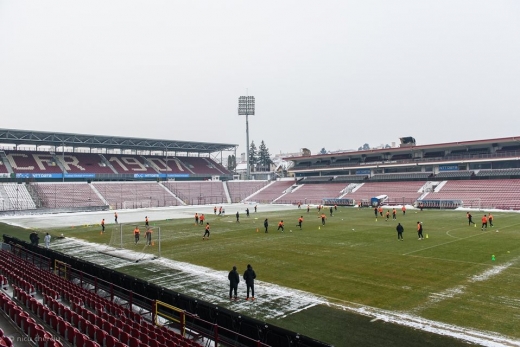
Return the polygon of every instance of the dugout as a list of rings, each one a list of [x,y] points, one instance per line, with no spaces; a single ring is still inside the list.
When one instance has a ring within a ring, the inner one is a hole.
[[[378,195],[380,196],[373,197],[371,198],[370,203],[372,207],[376,207],[382,205],[388,200],[388,196],[386,195]]]

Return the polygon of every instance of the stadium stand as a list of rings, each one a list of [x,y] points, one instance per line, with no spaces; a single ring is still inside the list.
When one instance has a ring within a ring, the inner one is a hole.
[[[428,193],[423,199],[431,200],[435,199],[442,200],[462,200],[464,207],[485,208],[492,208],[510,210],[520,210],[520,197],[518,193],[520,190],[520,179],[490,179],[488,180],[463,180],[447,181],[438,192]]]
[[[286,193],[289,188],[294,185],[295,181],[291,179],[292,180],[284,180],[276,181],[266,187],[255,194],[250,196],[245,200],[250,201],[262,203],[270,203],[281,196]]]
[[[105,157],[119,174],[157,174],[158,172],[152,167],[146,163],[142,157],[136,155],[104,154]]]
[[[25,184],[9,183],[0,183],[0,211],[17,210],[25,210],[36,209],[36,205],[28,191]]]
[[[1,159],[0,160],[0,174],[8,174],[9,172],[6,165],[5,165]]]
[[[60,208],[89,207],[106,205],[105,203],[92,188],[91,184],[83,183],[52,183],[42,182],[40,183],[31,183],[42,203],[42,207],[55,209]]]
[[[324,183],[329,182],[335,177],[333,176],[306,176],[308,177],[304,177],[304,179],[300,181],[298,181],[298,184],[317,183]]]
[[[270,181],[265,181],[229,181],[225,182],[228,188],[229,193],[232,203],[238,203],[267,185]]]
[[[391,161],[392,160],[399,160],[412,159],[412,155],[411,153],[407,153],[405,154],[398,154],[392,155]]]
[[[361,182],[367,179],[367,175],[339,175],[334,178],[333,182]]]
[[[313,204],[321,204],[323,198],[336,198],[340,197],[343,193],[342,192],[346,187],[348,183],[329,183],[325,184],[303,184],[298,188],[285,195],[276,202],[281,203],[290,203],[295,204],[299,202],[306,204],[312,203]]]
[[[163,173],[186,174],[192,173],[175,157],[165,157],[147,156],[146,159],[150,165],[158,172]]]
[[[113,170],[105,164],[99,154],[83,153],[67,153],[63,155],[56,155],[56,159],[60,160],[65,169],[69,173],[83,173],[106,174],[114,174]]]
[[[478,171],[475,176],[478,177],[501,177],[499,176],[506,177],[519,177],[520,175],[520,168],[513,168],[509,169],[495,169],[491,170],[487,169],[483,169]]]
[[[226,173],[230,173],[221,166],[217,166],[215,162],[208,158],[202,157],[175,157],[180,161],[188,168],[194,173],[198,174],[215,175],[220,175],[224,173],[222,170],[223,168]]]
[[[171,191],[185,203],[194,205],[205,204],[215,204],[228,203],[223,184],[223,182],[217,181],[169,181],[162,184]]]
[[[18,151],[5,151],[8,160],[15,173],[62,173],[62,170],[59,166],[53,154],[49,152],[40,152]]]
[[[414,172],[412,173],[395,173],[377,174],[373,175],[370,179],[371,181],[394,180],[424,180],[431,176],[432,174],[428,172]]]
[[[520,145],[514,145],[512,146],[504,146],[496,151],[496,153],[500,153],[515,152],[517,153],[520,152]]]
[[[428,152],[424,153],[423,158],[432,158],[441,159],[445,156],[445,152],[443,151],[436,151],[434,152]]]
[[[0,250],[0,270],[4,277],[12,286],[12,301],[5,293],[0,293],[0,308],[9,315],[15,324],[40,347],[61,346],[60,338],[68,345],[82,347],[120,346],[141,347],[148,346],[201,347],[196,341],[187,338],[165,326],[157,326],[148,321],[131,307],[118,304],[112,296],[99,296],[97,287],[91,287],[82,282],[74,283],[33,264],[5,250]],[[14,300],[22,305],[17,306]]]
[[[413,204],[423,193],[419,191],[426,182],[424,181],[416,181],[414,182],[368,182],[364,184],[354,192],[349,192],[343,197],[355,200],[357,202],[369,201],[373,197],[381,195],[387,195],[388,197],[387,204]]]
[[[465,178],[465,179],[469,178],[473,175],[473,171],[469,170],[465,171],[443,171],[436,174],[434,179],[454,178]]]
[[[181,204],[176,197],[161,184],[156,182],[95,182],[91,183],[94,187],[108,203],[113,208],[120,209],[153,207],[176,206]]]

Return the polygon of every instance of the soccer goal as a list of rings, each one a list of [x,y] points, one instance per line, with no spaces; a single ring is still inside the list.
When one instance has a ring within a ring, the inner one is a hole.
[[[111,231],[111,236],[109,245],[113,247],[118,247],[121,249],[128,249],[139,252],[150,253],[160,258],[161,254],[161,228],[158,226],[149,226],[133,223],[125,223],[116,225]],[[136,240],[134,231],[137,227],[140,231],[138,240]]]
[[[139,201],[124,201],[122,205],[122,208],[125,209],[129,209],[146,208],[150,208],[151,206],[151,200],[143,200]]]
[[[463,207],[468,208],[476,209],[480,210],[484,207],[482,207],[482,203],[480,198],[475,198],[477,199],[467,199],[463,200]]]

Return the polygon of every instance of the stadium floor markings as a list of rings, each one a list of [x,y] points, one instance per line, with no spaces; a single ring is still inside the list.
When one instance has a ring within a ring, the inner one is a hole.
[[[509,337],[497,334],[440,322],[427,319],[413,314],[400,312],[391,311],[363,305],[331,297],[323,296],[331,301],[327,305],[340,309],[353,312],[369,318],[372,317],[371,323],[380,320],[386,322],[408,327],[436,334],[449,336],[464,341],[485,346],[520,346],[520,342]]]
[[[452,243],[459,241],[468,239],[476,236],[485,235],[493,231],[494,230],[498,233],[498,229],[493,229],[489,228],[489,230],[483,232],[479,232],[478,234],[468,236],[468,237],[463,238],[459,238],[455,240],[436,245],[429,247],[417,250],[402,254],[403,255],[407,255],[418,252],[437,247]],[[504,229],[520,225],[520,223],[516,223],[514,224],[513,224],[501,227],[501,229]]]
[[[411,310],[414,314],[418,314],[422,311],[431,307],[445,300],[454,298],[454,297],[466,294],[465,291],[467,287],[474,283],[481,282],[489,280],[493,277],[498,275],[508,268],[511,268],[514,263],[520,258],[518,258],[501,265],[497,265],[493,266],[478,274],[473,275],[467,279],[467,283],[463,285],[459,285],[449,288],[444,289],[440,292],[430,293],[427,301],[423,304],[421,304]]]
[[[459,239],[462,237],[458,237],[450,234],[450,232],[461,229],[462,228],[456,228],[454,229],[448,230],[446,231],[446,235],[447,235],[453,238]]]
[[[473,262],[461,260],[457,260],[441,258],[433,257],[429,257],[417,255],[413,255],[410,257],[425,259],[432,260],[436,260],[450,262],[466,264],[478,265],[485,266],[492,266],[492,264],[484,263]],[[520,270],[520,267],[512,266],[510,266],[511,269]]]
[[[402,254],[403,255],[407,255],[418,252],[434,248],[460,241],[464,240],[478,236],[484,235],[490,232],[488,231],[484,232],[483,232],[473,235],[463,238],[459,238],[455,240],[439,244],[424,248],[416,250]]]

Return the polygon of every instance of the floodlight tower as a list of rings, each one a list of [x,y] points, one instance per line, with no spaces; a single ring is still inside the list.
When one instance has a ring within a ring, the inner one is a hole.
[[[249,180],[250,178],[249,141],[249,136],[248,115],[255,115],[255,96],[240,96],[239,98],[238,115],[245,115],[246,117],[246,158],[247,168],[246,179]]]

